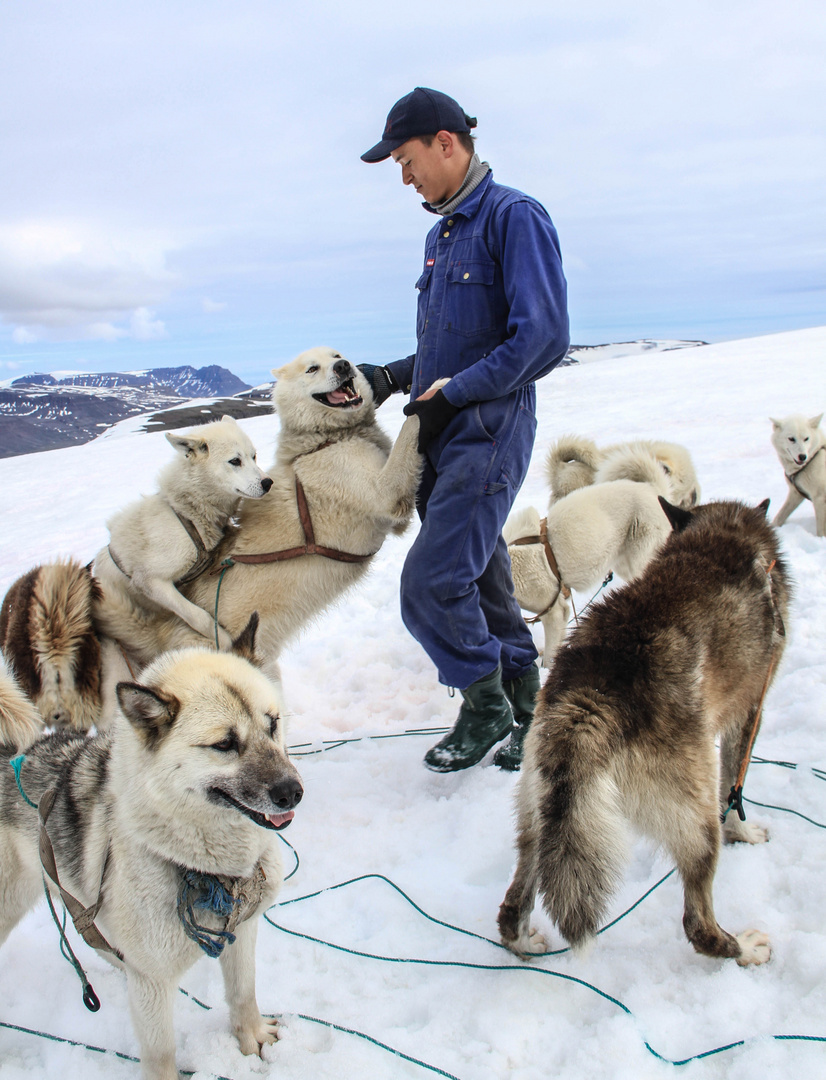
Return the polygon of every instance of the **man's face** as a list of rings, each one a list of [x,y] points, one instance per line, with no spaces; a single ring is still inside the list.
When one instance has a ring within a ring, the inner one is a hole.
[[[391,157],[402,167],[402,179],[404,184],[413,186],[418,194],[428,203],[437,204],[448,198],[457,190],[455,161],[452,153],[446,153],[445,147],[437,135],[429,147],[418,138],[412,138],[393,151]]]

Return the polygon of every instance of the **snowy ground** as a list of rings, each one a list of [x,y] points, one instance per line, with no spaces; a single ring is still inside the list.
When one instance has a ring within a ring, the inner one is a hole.
[[[746,797],[778,809],[747,807],[750,816],[770,826],[769,846],[726,848],[716,877],[715,900],[720,924],[735,933],[753,925],[770,933],[774,951],[768,966],[750,970],[695,955],[681,932],[681,887],[673,875],[602,936],[586,961],[565,953],[524,965],[496,946],[496,913],[513,869],[512,777],[490,766],[442,777],[425,770],[420,759],[435,737],[415,730],[450,725],[457,709],[398,618],[398,571],[413,534],[387,541],[368,580],[297,642],[284,659],[283,672],[306,797],[286,837],[300,854],[300,866],[259,931],[258,994],[262,1009],[282,1016],[282,1040],[260,1060],[243,1058],[228,1031],[218,966],[205,957],[188,974],[183,988],[210,1009],[181,994],[176,1014],[179,1065],[197,1076],[326,1080],[451,1076],[466,1080],[683,1077],[687,1080],[740,1080],[797,1075],[826,1078],[824,1042],[769,1039],[771,1035],[826,1037],[826,930],[823,912],[826,860],[826,539],[816,538],[811,504],[801,506],[780,533],[797,586],[788,649],[769,697],[757,753],[771,762],[751,765]],[[519,502],[546,505],[542,462],[546,446],[565,431],[592,435],[599,442],[657,436],[686,444],[693,456],[705,499],[736,497],[754,504],[769,495],[775,512],[785,497],[785,481],[769,440],[769,415],[818,414],[826,405],[826,328],[674,351],[654,352],[559,370],[538,386],[540,424],[534,461]],[[96,1016],[84,1011],[75,974],[59,953],[56,933],[44,905],[18,926],[0,952],[0,1079],[48,1077],[70,1080],[137,1079],[136,1043],[128,1018],[124,978],[82,945],[77,946],[104,1006]],[[71,554],[88,560],[106,539],[105,517],[152,486],[171,451],[161,434],[135,434],[130,420],[89,445],[0,461],[5,503],[0,591],[37,562]],[[611,918],[632,906],[671,869],[668,860],[642,840],[636,847]],[[244,422],[264,461],[272,454],[277,420],[266,417]],[[383,405],[380,420],[393,435],[401,423],[401,399]],[[561,939],[539,912],[537,919],[556,949]],[[678,1067],[674,1063],[732,1045],[729,1049]]]

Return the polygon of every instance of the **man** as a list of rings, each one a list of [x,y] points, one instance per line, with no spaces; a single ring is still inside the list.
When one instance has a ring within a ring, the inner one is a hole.
[[[412,393],[404,412],[420,417],[419,449],[426,457],[417,503],[423,526],[406,560],[401,579],[401,606],[404,623],[435,663],[441,683],[460,688],[463,702],[454,728],[424,758],[429,768],[442,772],[470,767],[510,734],[510,741],[496,752],[494,763],[517,770],[539,683],[536,649],[513,595],[509,557],[501,531],[529,465],[536,429],[534,380],[548,373],[564,356],[569,345],[566,291],[556,231],[544,207],[523,193],[495,184],[489,166],[476,156],[470,130],[477,125],[451,97],[421,86],[397,102],[389,113],[382,140],[361,157],[366,163],[392,159],[401,166],[403,182],[423,196],[425,209],[440,218],[427,237],[419,289],[416,354],[382,367],[363,366],[379,404],[398,389]],[[429,386],[442,377],[451,381],[432,393]]]

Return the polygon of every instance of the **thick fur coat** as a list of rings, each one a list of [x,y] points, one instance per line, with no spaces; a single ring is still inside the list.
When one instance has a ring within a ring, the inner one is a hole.
[[[612,572],[628,582],[640,575],[670,534],[671,526],[659,502],[656,487],[624,478],[577,489],[549,506],[546,521],[547,537],[559,570],[560,580],[551,569],[543,543],[516,544],[517,539],[538,536],[540,528],[539,513],[532,507],[513,512],[502,533],[509,546],[516,599],[522,608],[540,615],[544,631],[543,663],[549,667],[565,633],[571,612],[562,586],[578,591],[593,590]]]
[[[805,500],[811,501],[815,512],[816,535],[820,537],[826,536],[826,436],[820,426],[823,416],[822,412],[819,416],[808,418],[801,415],[792,415],[780,420],[772,419],[772,442],[783,468],[788,490],[786,500],[774,519],[774,525],[782,526],[791,514]]]
[[[417,449],[418,417],[407,418],[394,446],[377,424],[369,384],[356,367],[331,348],[314,348],[277,371],[273,402],[280,421],[276,458],[270,472],[274,484],[265,500],[243,503],[238,526],[222,545],[217,558],[278,552],[301,547],[307,538],[298,511],[296,480],[303,485],[317,545],[366,558],[360,562],[343,562],[317,554],[254,565],[236,563],[223,576],[206,574],[184,588],[186,595],[212,617],[218,600],[219,621],[234,635],[242,630],[254,609],[260,616],[256,653],[266,672],[278,678],[277,658],[285,642],[359,581],[389,533],[402,533],[411,519],[422,464]],[[183,643],[177,628],[167,620],[159,619],[111,625],[111,632],[146,657]]]
[[[684,446],[659,440],[640,440],[598,448],[590,438],[567,434],[550,447],[546,460],[546,470],[553,503],[580,488],[590,485],[625,479],[649,484],[670,502],[684,508],[696,505],[700,496],[700,488],[690,454]]]
[[[51,726],[87,730],[99,721],[101,713],[101,644],[93,622],[93,608],[101,596],[100,590],[88,567],[72,560],[65,560],[36,567],[15,581],[6,594],[0,612],[0,648],[19,685],[37,707],[45,723]]]
[[[272,483],[257,464],[254,444],[231,416],[186,434],[165,434],[177,455],[160,475],[157,492],[131,504],[108,520],[110,543],[95,556],[94,571],[104,593],[96,608],[96,622],[104,634],[125,644],[142,664],[154,658],[158,650],[141,651],[128,631],[130,625],[138,626],[156,616],[178,624],[180,641],[171,641],[169,646],[186,643],[202,645],[216,639],[224,652],[232,649],[232,636],[221,625],[216,629],[210,616],[181,593],[180,586],[189,574],[211,567],[211,559],[242,499],[260,500],[269,490]]]
[[[130,1006],[145,1080],[176,1080],[173,1010],[179,980],[203,953],[179,915],[179,898],[190,874],[218,876],[233,896],[246,899],[232,942],[224,938],[220,958],[232,1027],[243,1053],[254,1054],[275,1039],[276,1022],[262,1018],[255,996],[255,945],[258,914],[274,901],[282,879],[281,856],[274,832],[290,823],[303,788],[286,752],[280,695],[271,682],[242,658],[198,649],[164,655],[135,682],[118,686],[120,712],[108,732],[89,738],[70,731],[45,736],[28,749],[20,779],[29,800],[39,804],[48,789],[57,792],[46,822],[61,885],[86,908],[103,898],[95,924],[110,946],[120,954],[127,977]],[[37,812],[24,802],[6,763],[0,773],[0,944],[27,911],[43,898]],[[28,740],[28,726],[22,714],[18,723],[5,726],[5,758]],[[224,918],[199,906],[196,920],[215,934],[226,927]]]
[[[538,699],[534,721],[527,736],[518,794],[518,867],[498,916],[503,943],[520,955],[543,948],[529,926],[537,890],[549,915],[572,946],[584,947],[596,936],[624,862],[626,822],[664,846],[676,862],[685,890],[684,930],[695,949],[705,955],[735,958],[740,965],[762,963],[770,957],[767,937],[753,930],[735,937],[718,927],[713,911],[712,886],[721,838],[720,818],[749,745],[764,691],[776,671],[785,643],[789,585],[774,529],[764,520],[768,502],[754,509],[735,502],[719,502],[684,511],[665,504],[676,530],[642,576],[593,606],[567,640]],[[729,812],[724,826],[728,839],[760,842],[766,833]]]

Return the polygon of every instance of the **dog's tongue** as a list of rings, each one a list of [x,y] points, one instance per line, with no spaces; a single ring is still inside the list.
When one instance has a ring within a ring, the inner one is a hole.
[[[353,395],[342,387],[327,394],[328,401],[332,404],[338,404],[348,401]]]
[[[295,816],[293,810],[284,814],[278,814],[268,815],[268,819],[275,829],[279,829],[284,828]]]

